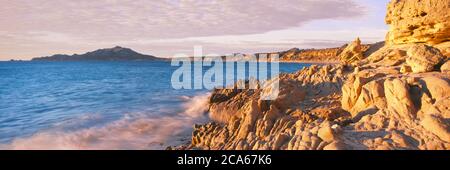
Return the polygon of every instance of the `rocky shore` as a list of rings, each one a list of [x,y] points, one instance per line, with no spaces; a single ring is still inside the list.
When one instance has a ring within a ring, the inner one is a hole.
[[[339,63],[340,59],[339,57],[342,52],[351,44],[346,44],[341,47],[334,48],[318,49],[302,49],[294,48],[287,51],[278,53],[280,57],[280,62],[288,62],[311,63]],[[360,44],[361,50],[363,54],[367,51],[372,47],[376,45],[377,44]]]
[[[386,21],[391,27],[385,42],[365,48],[359,39],[345,47],[338,56],[342,64],[317,66],[315,65],[292,74],[280,74],[280,94],[276,100],[264,101],[259,99],[262,94],[267,93],[267,89],[247,90],[230,89],[214,90],[210,98],[209,111],[211,123],[194,126],[191,143],[177,149],[246,150],[325,150],[348,149],[386,150],[395,149],[446,149],[450,149],[450,62],[448,58],[450,53],[450,0],[392,0],[389,5]]]

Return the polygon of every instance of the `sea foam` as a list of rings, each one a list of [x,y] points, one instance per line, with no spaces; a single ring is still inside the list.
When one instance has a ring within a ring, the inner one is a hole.
[[[190,134],[192,131],[192,126],[196,123],[206,122],[208,118],[206,113],[207,109],[208,100],[210,93],[190,97],[181,105],[184,111],[170,116],[164,116],[164,115],[148,117],[142,116],[139,118],[130,119],[125,116],[122,119],[109,123],[104,126],[81,129],[73,131],[53,130],[48,130],[36,133],[29,137],[13,139],[12,143],[0,145],[0,149],[16,149],[21,150],[25,149],[36,150],[46,149],[53,150],[93,150],[110,149],[114,150],[129,149],[133,150],[142,149],[164,149],[168,146],[180,145],[189,141]]]

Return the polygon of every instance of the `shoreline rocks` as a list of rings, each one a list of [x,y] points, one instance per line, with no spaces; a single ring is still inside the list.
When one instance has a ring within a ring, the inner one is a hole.
[[[442,64],[443,61],[445,57],[443,56],[439,50],[433,47],[422,44],[418,44],[410,47],[410,48],[407,52],[408,58],[407,56],[406,62],[411,68],[412,72],[415,73],[420,73],[433,71],[438,64]]]
[[[421,149],[446,150],[450,149],[450,68],[446,49],[450,36],[447,32],[450,27],[447,13],[440,14],[450,6],[438,6],[442,3],[449,4],[450,0],[435,1],[429,0],[394,0],[389,4],[387,21],[391,26],[385,46],[372,49],[368,55],[364,54],[359,38],[340,53],[343,64],[319,66],[315,65],[302,69],[295,73],[279,75],[280,94],[276,100],[266,101],[258,99],[266,92],[262,89],[250,90],[215,90],[210,101],[210,115],[214,122],[194,127],[191,144],[182,148],[188,149],[237,150],[276,150],[280,149],[297,150],[331,150],[354,149],[362,150]]]
[[[363,59],[363,52],[361,44],[361,40],[358,38],[350,44],[343,50],[339,56],[340,60],[344,62],[345,63],[350,64],[356,61]]]

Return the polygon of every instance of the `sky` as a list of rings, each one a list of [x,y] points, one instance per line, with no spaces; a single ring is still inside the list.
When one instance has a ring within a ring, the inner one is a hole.
[[[383,41],[388,28],[384,22],[388,0],[253,0],[249,1],[237,0],[98,0],[79,0],[75,1],[63,0],[0,0],[0,56],[0,60],[21,59],[26,60],[35,57],[47,56],[55,54],[79,54],[98,49],[119,46],[131,48],[139,52],[160,57],[170,57],[180,53],[192,56],[194,47],[199,45],[203,47],[204,54],[218,54],[270,52],[287,50],[291,48],[320,48],[341,46],[360,36],[364,44]]]

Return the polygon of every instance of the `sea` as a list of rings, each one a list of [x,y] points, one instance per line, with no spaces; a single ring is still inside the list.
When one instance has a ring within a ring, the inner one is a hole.
[[[46,149],[93,150],[106,149],[119,150],[164,149],[168,146],[175,146],[189,142],[193,125],[208,122],[208,99],[211,89],[174,89],[171,82],[172,74],[181,66],[172,66],[170,62],[160,61],[156,62],[146,61],[101,61],[79,62],[6,62],[0,62],[0,149]],[[291,73],[310,65],[299,63],[279,63],[279,73]],[[203,74],[207,71],[209,67],[203,66]],[[237,70],[234,74],[244,71],[248,74],[248,70]]]

